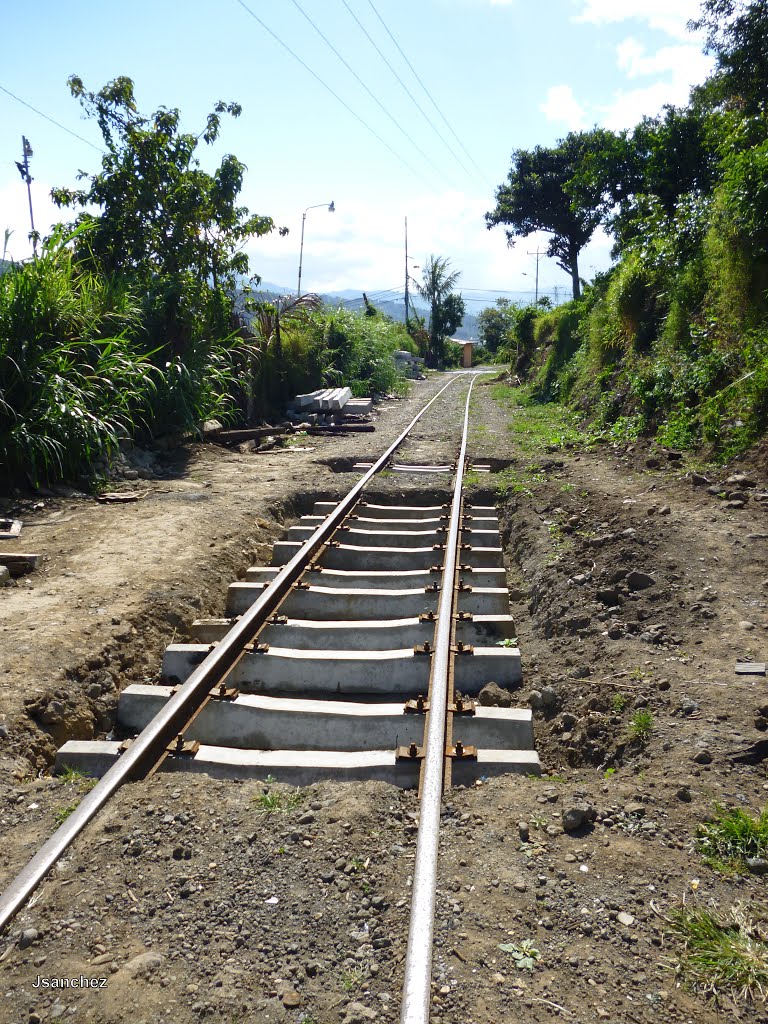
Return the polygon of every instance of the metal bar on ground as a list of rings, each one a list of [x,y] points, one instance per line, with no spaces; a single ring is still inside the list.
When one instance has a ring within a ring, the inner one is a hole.
[[[240,657],[244,644],[250,642],[254,633],[273,612],[314,555],[341,522],[371,478],[384,467],[415,425],[443,392],[464,374],[459,374],[451,379],[418,413],[388,449],[356,483],[326,519],[283,567],[272,582],[166,704],[64,822],[43,845],[0,896],[0,933],[14,917],[65,851],[95,816],[126,781],[139,775],[145,762],[153,763],[212,688]]]
[[[460,526],[462,486],[466,455],[470,397],[475,382],[473,378],[467,396],[461,447],[457,465],[446,546],[443,582],[439,603],[430,681],[430,704],[425,731],[425,747],[422,768],[420,816],[412,891],[410,920],[401,1009],[401,1024],[429,1024],[434,927],[434,914],[445,745],[445,734],[454,589],[453,582],[455,576]]]

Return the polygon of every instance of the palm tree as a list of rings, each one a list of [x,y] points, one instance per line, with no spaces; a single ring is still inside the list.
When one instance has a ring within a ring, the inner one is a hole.
[[[422,269],[422,283],[416,285],[418,292],[430,305],[429,341],[428,364],[434,366],[443,361],[445,333],[450,333],[458,327],[463,316],[463,302],[457,325],[455,311],[456,303],[448,303],[453,288],[461,275],[459,271],[449,272],[450,260],[446,257],[436,257],[432,254]]]
[[[250,319],[250,328],[261,343],[261,351],[265,352],[274,344],[274,355],[277,368],[277,395],[281,404],[285,399],[285,369],[283,357],[281,332],[283,328],[302,320],[311,312],[315,311],[323,305],[319,295],[308,293],[301,296],[277,296],[272,303],[260,303],[253,312]],[[255,412],[255,397],[253,389],[255,373],[251,367],[247,414],[249,421],[253,419]]]

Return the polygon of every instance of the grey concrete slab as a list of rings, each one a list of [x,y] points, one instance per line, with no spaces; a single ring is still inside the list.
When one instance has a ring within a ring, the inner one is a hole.
[[[324,620],[348,620],[405,618],[436,610],[439,593],[421,588],[398,589],[356,589],[345,591],[338,588],[311,585],[308,589],[294,589],[281,605],[280,613],[293,618]],[[262,591],[265,584],[237,583],[229,585],[226,610],[228,615],[239,615],[249,608]]]
[[[370,397],[361,397],[359,398],[350,398],[344,407],[345,413],[358,415],[370,413],[373,408],[373,399]]]
[[[448,522],[448,515],[428,518],[415,519],[403,518],[391,518],[387,519],[371,517],[366,517],[361,514],[349,517],[345,522],[349,527],[362,530],[372,530],[376,532],[391,530],[402,532],[434,531]],[[315,529],[324,522],[327,517],[321,516],[302,516],[298,525]]]
[[[199,643],[210,644],[218,641],[231,629],[232,621],[230,618],[208,618],[195,620],[189,628],[190,635]]]
[[[271,647],[266,653],[246,654],[227,676],[228,683],[245,691],[277,695],[367,694],[374,695],[415,695],[427,692],[431,658],[415,654],[412,648],[381,651],[303,650]],[[185,681],[207,651],[204,645],[189,645],[173,644],[166,649],[163,660],[163,677],[168,680]]]
[[[312,585],[305,589],[293,590],[281,606],[281,614],[294,618],[356,620],[375,620],[410,617],[436,608],[438,593],[424,588],[392,589],[359,589],[345,590]],[[506,615],[510,609],[507,588],[473,588],[460,593],[459,609],[474,614]],[[237,582],[228,587],[226,610],[227,616],[241,615],[254,603],[268,584]]]
[[[269,625],[263,629],[259,637],[260,641],[276,647],[311,650],[388,650],[423,644],[434,640],[435,622],[421,622],[417,616],[397,619],[381,620],[330,621],[289,618],[286,623]]]
[[[437,527],[424,529],[400,530],[390,529],[370,530],[356,526],[341,527],[336,531],[335,539],[348,546],[377,547],[392,547],[413,548],[440,543],[445,539],[445,534],[440,532]],[[290,527],[285,536],[286,540],[306,541],[315,531],[317,526],[299,526]]]
[[[427,692],[431,659],[409,648],[373,651],[323,650],[299,650],[271,647],[266,652],[245,655],[227,676],[228,683],[245,691],[277,695],[352,694],[412,696]],[[474,647],[474,653],[456,657],[454,672],[456,686],[462,694],[475,695],[490,680],[505,688],[516,685],[521,679],[520,653],[518,648]],[[162,670],[164,679],[183,682],[208,653],[208,647],[198,644],[171,644],[165,650]]]
[[[355,589],[414,589],[424,587],[442,579],[442,571],[421,570],[381,571],[365,571],[361,572],[321,568],[308,571],[303,580],[311,584],[348,590]],[[279,569],[274,568],[266,569],[254,568],[246,571],[245,582],[269,583]],[[499,585],[499,579],[503,584],[505,577],[493,576],[494,571],[504,573],[504,570],[493,570],[483,577],[483,585]],[[473,575],[472,582],[477,578],[480,586],[480,578]]]
[[[449,513],[449,506],[442,504],[420,505],[384,505],[362,501],[356,507],[355,511],[359,514],[371,518],[379,518],[418,519],[439,517]],[[319,501],[314,503],[313,514],[327,517],[333,510],[338,503]]]
[[[441,580],[443,570],[417,569],[393,571],[381,570],[371,570],[361,571],[320,568],[306,572],[304,579],[311,584],[344,589],[397,589],[422,587]],[[470,567],[462,570],[460,576],[469,587],[506,587],[506,571],[503,567],[475,568]],[[274,567],[253,567],[246,570],[244,582],[259,583],[270,583],[279,570]],[[437,560],[442,565],[442,558]]]
[[[245,779],[263,779],[271,774],[281,783],[303,786],[325,779],[340,781],[385,781],[400,787],[412,789],[418,785],[419,761],[396,762],[395,751],[351,752],[285,751],[246,751],[237,749],[202,745],[195,757],[168,757],[161,768],[165,771],[192,771],[218,778]],[[454,785],[468,785],[492,776],[509,773],[540,774],[541,770],[536,751],[479,750],[477,760],[465,759],[455,761],[452,774]],[[74,768],[94,776],[103,775],[119,756],[119,743],[104,741],[69,741],[57,752],[56,769]]]
[[[321,564],[327,568],[362,571],[367,570],[380,570],[397,571],[403,569],[426,569],[436,563],[443,563],[444,552],[431,546],[422,548],[362,547],[341,543],[336,547],[328,548],[322,555]],[[472,544],[469,549],[463,548],[460,554],[461,563],[477,568],[501,567],[503,563],[503,553],[501,547],[479,547]],[[278,566],[286,564],[302,545],[297,541],[277,541],[273,547],[271,564]]]
[[[359,622],[341,622],[301,619],[288,619],[287,623],[268,627],[262,631],[261,640],[276,646],[312,649],[319,647],[334,649],[343,646],[349,649],[392,649],[433,639],[434,623],[423,622],[414,617],[394,620],[363,620]],[[516,636],[513,616],[505,615],[477,615],[470,621],[457,622],[457,639],[466,644],[488,646]],[[189,628],[195,642],[209,644],[220,640],[230,630],[233,620],[229,618],[196,619]]]
[[[405,711],[404,703],[365,703],[287,698],[242,694],[233,701],[210,701],[185,733],[186,737],[210,745],[267,750],[279,749],[352,751],[391,749],[414,742],[421,746],[423,740],[424,716]],[[463,743],[481,747],[522,750],[532,749],[534,741],[531,710],[523,708],[487,708],[478,706],[474,714],[457,716],[454,723],[454,733]],[[118,710],[118,723],[125,733],[139,733],[161,709],[172,693],[172,687],[135,684],[121,692]]]

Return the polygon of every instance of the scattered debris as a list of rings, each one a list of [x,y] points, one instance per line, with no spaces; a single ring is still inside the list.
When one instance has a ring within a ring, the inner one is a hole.
[[[148,495],[149,491],[137,492],[105,492],[96,496],[99,503],[123,503],[134,502],[142,499]]]

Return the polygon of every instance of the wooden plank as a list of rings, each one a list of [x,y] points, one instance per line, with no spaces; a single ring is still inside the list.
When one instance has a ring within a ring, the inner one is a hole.
[[[251,428],[231,430],[224,430],[218,433],[213,439],[218,443],[240,443],[246,441],[260,439],[269,436],[275,436],[287,433],[288,427],[260,427],[258,428]]]
[[[0,552],[0,565],[5,565],[9,570],[12,576],[20,576],[35,570],[42,556],[38,554]]]
[[[336,434],[364,432],[373,432],[376,427],[372,424],[367,424],[363,423],[357,424],[351,424],[346,423],[327,426],[316,426],[305,428],[306,432],[311,435]]]

